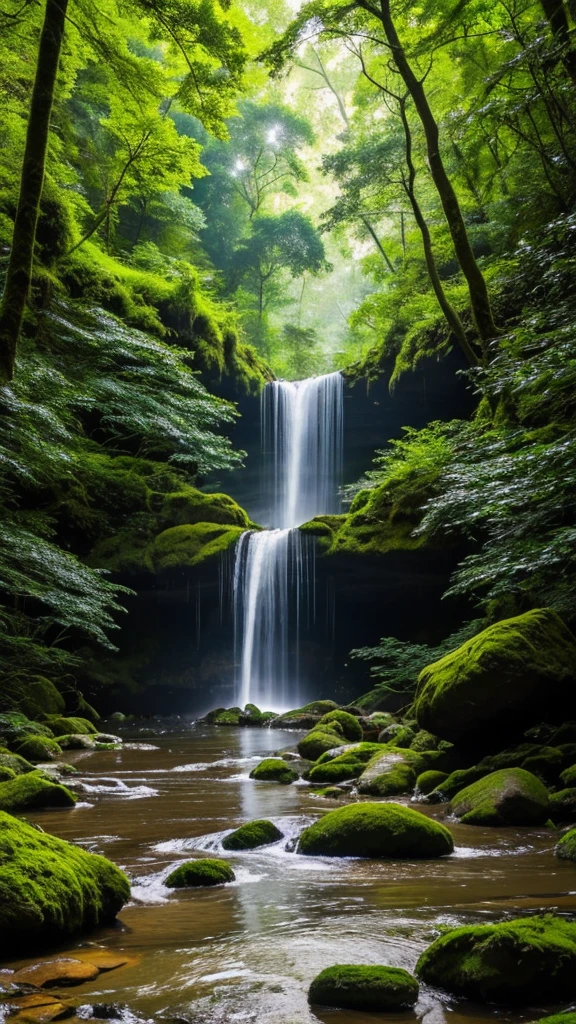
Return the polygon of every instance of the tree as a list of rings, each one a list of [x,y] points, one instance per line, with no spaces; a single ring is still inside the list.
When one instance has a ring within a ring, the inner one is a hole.
[[[255,220],[252,233],[238,248],[235,254],[235,260],[240,280],[246,281],[257,297],[258,317],[262,318],[266,302],[266,289],[282,271],[287,271],[294,277],[298,277],[308,271],[316,274],[327,268],[323,243],[311,220],[295,210],[290,210],[279,216],[262,215]]]
[[[13,378],[16,350],[30,288],[38,214],[44,179],[48,138],[55,85],[64,34],[68,0],[46,0],[44,19],[39,45],[36,73],[30,105],[17,211],[15,219],[12,245],[0,310],[0,383],[6,383]]]

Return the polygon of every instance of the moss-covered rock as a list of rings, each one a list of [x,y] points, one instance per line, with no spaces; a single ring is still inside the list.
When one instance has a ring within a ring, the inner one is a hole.
[[[550,816],[548,791],[540,780],[530,773],[521,768],[511,768],[493,773],[467,787],[455,796],[451,804],[451,810],[465,824],[491,826],[537,825],[545,823]]]
[[[552,999],[572,998],[574,993],[574,974],[576,970],[576,925],[559,918],[547,916],[521,919],[495,924],[459,927],[443,934],[422,954],[417,963],[416,973],[423,981],[462,996],[485,1002],[502,1002],[522,1005]]]
[[[0,782],[5,782],[10,780],[16,778],[16,772],[12,769],[6,766],[0,765]]]
[[[33,764],[52,760],[62,753],[62,748],[56,740],[48,737],[34,735],[23,737],[16,747],[16,753]]]
[[[283,833],[271,822],[265,819],[261,819],[246,823],[225,837],[222,842],[222,847],[227,850],[238,851],[247,850],[274,843],[283,838]]]
[[[482,768],[479,766],[473,766],[468,769],[458,769],[448,775],[438,787],[429,794],[437,802],[449,800],[454,796],[460,792],[466,787],[490,774],[491,770],[488,768]]]
[[[560,779],[563,784],[565,788],[569,788],[576,787],[576,764],[569,767],[563,771],[560,775]]]
[[[385,749],[381,753],[377,753],[368,764],[358,781],[358,791],[363,794],[383,797],[410,792],[414,787],[420,763],[419,755],[413,754],[411,758],[408,753],[399,748]]]
[[[322,754],[332,749],[342,745],[343,736],[338,722],[332,723],[330,727],[326,726],[322,728],[315,728],[299,741],[297,747],[298,751],[302,757],[308,760],[313,761],[317,760]]]
[[[34,765],[22,757],[1,747],[0,749],[0,767],[8,768],[13,771],[15,775],[20,775],[34,770]]]
[[[307,998],[311,1004],[362,1011],[370,1011],[383,1013],[401,1009],[414,1005],[418,998],[419,986],[415,978],[404,969],[384,966],[335,965],[324,970],[312,981]]]
[[[65,709],[65,700],[52,681],[40,676],[36,676],[27,680],[18,704],[23,714],[32,719],[40,718],[45,715],[62,715]]]
[[[564,760],[562,752],[556,748],[546,746],[541,748],[537,753],[531,754],[522,760],[521,767],[543,779],[547,784],[553,784],[559,779],[560,773],[564,765]]]
[[[541,706],[570,709],[575,703],[576,653],[576,640],[556,613],[549,609],[537,609],[492,625],[451,653],[424,669],[420,674],[414,706],[417,719],[421,727],[445,739],[456,740],[479,731],[487,723],[501,731],[518,731],[535,719]]]
[[[365,763],[355,757],[352,753],[340,755],[332,760],[314,765],[306,775],[306,780],[313,784],[328,783],[334,784],[356,778],[365,770]]]
[[[306,855],[347,856],[400,859],[436,858],[451,853],[453,849],[452,835],[447,828],[415,810],[392,803],[378,803],[366,802],[353,804],[329,813],[302,832],[299,842],[298,852]]]
[[[336,709],[329,712],[322,717],[318,725],[320,729],[326,724],[330,730],[335,723],[339,723],[342,734],[349,742],[361,741],[363,735],[362,728],[357,718],[345,711]]]
[[[148,553],[152,570],[156,573],[171,569],[197,566],[208,559],[223,553],[235,544],[245,529],[238,526],[229,526],[208,522],[202,522],[191,525],[175,526],[167,529],[158,535],[150,546]]]
[[[410,748],[417,751],[423,751],[439,749],[451,749],[452,745],[436,736],[426,730],[419,730],[414,736],[410,744]]]
[[[73,806],[78,798],[66,787],[48,780],[41,771],[31,771],[4,782],[0,783],[0,811],[16,811],[30,808],[47,807],[68,807]]]
[[[576,788],[566,788],[550,795],[549,802],[549,816],[555,822],[565,822],[576,821]]]
[[[87,735],[95,735],[98,731],[95,725],[89,720],[78,717],[64,717],[54,716],[47,719],[50,728],[55,736],[74,735],[84,734]]]
[[[321,717],[333,710],[338,710],[338,705],[333,700],[317,700],[309,703],[300,708],[285,712],[278,716],[272,724],[273,728],[298,729],[310,729],[317,725]]]
[[[565,1012],[551,1015],[540,1019],[535,1024],[576,1024],[576,1012]]]
[[[273,758],[266,758],[257,765],[250,773],[250,778],[260,781],[288,784],[292,783],[298,779],[298,774],[288,763],[281,759]]]
[[[101,745],[97,741],[95,737],[84,734],[80,734],[76,735],[72,734],[59,737],[58,742],[63,750],[93,750],[100,749]]]
[[[6,813],[0,813],[0,945],[10,949],[25,944],[28,950],[35,941],[60,940],[66,936],[111,922],[130,895],[129,883],[124,874],[111,862],[38,830]]]
[[[181,864],[166,877],[165,885],[170,888],[179,888],[213,886],[231,882],[235,880],[235,875],[230,865],[224,860],[213,858],[203,858]]]
[[[367,741],[363,741],[358,743],[343,744],[324,753],[316,761],[320,765],[347,755],[352,759],[360,761],[366,764],[377,754],[382,752],[382,746],[377,743]]]
[[[239,725],[242,713],[242,709],[239,707],[233,707],[231,708],[218,710],[214,712],[211,720],[213,725],[222,726],[235,726]]]
[[[416,782],[416,787],[423,795],[427,795],[438,788],[441,788],[442,784],[448,777],[446,773],[434,770],[429,770],[418,775]]]
[[[573,828],[564,834],[555,848],[555,853],[558,858],[576,862],[576,828]]]
[[[7,746],[13,747],[26,736],[33,735],[37,735],[49,737],[53,737],[54,733],[49,726],[42,723],[32,721],[24,715],[20,713],[8,713],[4,714],[0,714],[0,736]]]

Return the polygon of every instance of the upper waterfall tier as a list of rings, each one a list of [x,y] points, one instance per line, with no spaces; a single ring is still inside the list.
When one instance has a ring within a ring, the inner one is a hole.
[[[339,487],[342,466],[343,424],[343,378],[340,371],[296,382],[278,381],[267,384],[262,394],[262,434],[265,459],[271,462],[270,526],[282,529],[294,528],[317,515],[340,511]]]

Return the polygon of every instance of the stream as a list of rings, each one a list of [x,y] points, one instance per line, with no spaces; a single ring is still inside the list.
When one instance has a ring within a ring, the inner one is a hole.
[[[285,850],[286,843],[311,821],[339,803],[314,796],[305,782],[286,786],[251,781],[247,774],[264,754],[294,746],[301,734],[263,729],[219,728],[182,721],[161,724],[156,735],[113,751],[70,753],[67,758],[79,770],[73,784],[82,791],[79,804],[72,810],[28,812],[26,818],[50,832],[110,858],[125,869],[132,883],[132,899],[113,926],[50,954],[67,955],[96,946],[129,954],[131,963],[69,991],[75,1005],[120,1003],[131,1011],[103,1010],[111,1018],[211,1024],[230,1022],[261,1024],[360,1024],[422,1020],[429,1024],[501,1020],[514,1022],[531,1021],[555,1008],[547,1006],[505,1012],[449,997],[424,987],[415,1011],[385,1015],[310,1009],[306,996],[310,980],[324,967],[337,963],[391,964],[412,970],[420,953],[435,935],[437,926],[490,921],[537,910],[573,913],[576,908],[576,866],[552,856],[556,835],[545,829],[485,829],[451,823],[457,852],[442,860],[410,862],[307,858]],[[210,889],[169,890],[162,884],[169,871],[188,858],[221,854],[221,835],[248,819],[270,817],[287,837],[281,843],[249,852],[226,854],[237,874],[235,883]],[[10,969],[36,962],[38,957],[10,962]],[[440,815],[441,810],[418,805],[418,809]]]

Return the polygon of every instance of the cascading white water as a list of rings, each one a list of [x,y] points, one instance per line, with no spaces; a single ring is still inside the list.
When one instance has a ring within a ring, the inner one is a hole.
[[[313,576],[313,550],[309,541],[296,527],[317,515],[340,511],[338,491],[342,460],[343,420],[343,377],[337,372],[297,382],[278,381],[267,385],[262,396],[262,437],[265,456],[272,462],[272,492],[269,511],[271,530],[243,533],[237,546],[234,570],[234,613],[237,672],[237,704],[253,703],[267,710],[279,710],[296,706],[299,701],[298,649],[300,625],[304,612],[309,613]]]

